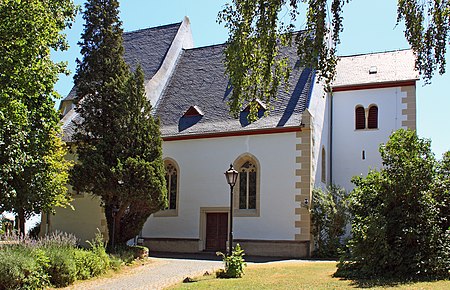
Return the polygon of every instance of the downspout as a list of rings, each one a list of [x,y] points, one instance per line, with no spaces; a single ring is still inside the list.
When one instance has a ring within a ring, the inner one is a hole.
[[[329,148],[330,155],[330,159],[329,164],[330,164],[329,168],[330,172],[329,174],[330,178],[330,185],[334,184],[333,183],[333,93],[332,90],[330,94],[329,92],[330,100],[330,114],[329,131],[329,135],[330,141],[329,139],[330,149]]]

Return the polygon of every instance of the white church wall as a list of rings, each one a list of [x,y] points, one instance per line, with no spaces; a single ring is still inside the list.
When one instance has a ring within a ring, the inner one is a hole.
[[[176,161],[179,167],[179,200],[178,217],[150,217],[144,226],[142,236],[150,238],[178,238],[197,239],[201,237],[200,215],[200,208],[229,208],[229,187],[225,180],[224,173],[232,162],[243,153],[250,153],[257,158],[260,165],[260,217],[234,217],[233,231],[235,239],[288,240],[293,240],[296,233],[295,224],[295,184],[296,154],[295,150],[296,132],[286,133],[245,136],[238,136],[217,138],[163,142],[164,158],[168,157]]]
[[[388,88],[348,91],[334,93],[333,100],[333,182],[343,187],[347,190],[351,190],[354,187],[350,180],[354,175],[366,175],[370,168],[378,168],[382,166],[381,157],[378,149],[381,144],[386,142],[392,132],[402,127],[402,121],[406,121],[406,116],[402,115],[402,110],[406,108],[406,104],[402,104],[402,98],[406,98],[406,93],[402,91],[400,87]],[[367,109],[371,105],[378,105],[378,129],[363,129],[355,130],[355,107],[360,105]]]
[[[328,181],[329,151],[329,96],[323,91],[323,83],[315,83],[312,93],[308,110],[311,113],[312,119],[312,176],[314,183],[314,187],[325,187]],[[325,149],[325,180],[322,180],[322,149]]]

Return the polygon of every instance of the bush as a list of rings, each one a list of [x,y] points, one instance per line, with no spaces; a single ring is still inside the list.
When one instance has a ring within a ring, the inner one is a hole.
[[[39,222],[35,224],[28,232],[29,237],[34,239],[38,239],[39,237],[40,230],[41,224],[40,222]]]
[[[63,287],[69,285],[74,282],[77,278],[78,269],[75,260],[75,248],[54,247],[46,248],[46,252],[50,260],[48,271],[50,277],[50,281],[54,286],[59,287]]]
[[[344,258],[339,264],[336,276],[351,278],[377,277],[402,279],[419,278],[449,277],[450,263],[450,241],[446,225],[449,206],[444,196],[448,196],[447,171],[448,166],[442,162],[437,162],[432,154],[429,140],[419,139],[414,132],[401,129],[391,135],[390,139],[380,150],[384,167],[379,171],[370,171],[366,178],[356,177],[352,180],[356,186],[349,196],[350,210],[353,216],[352,227],[352,238],[349,243],[349,256]]]
[[[93,276],[96,276],[105,273],[110,267],[110,260],[109,256],[106,252],[106,249],[102,234],[98,231],[93,240],[88,242],[91,247],[90,252],[92,253],[90,261],[92,261],[90,265]]]
[[[344,241],[343,237],[345,233],[345,229],[349,221],[350,214],[349,216],[347,201],[347,194],[345,190],[335,185],[330,185],[325,191],[319,188],[313,190],[313,198],[311,214],[311,219],[312,223],[311,232],[314,237],[314,251],[313,256],[321,258],[338,258],[340,251],[344,246]]]
[[[216,278],[241,278],[244,273],[244,266],[246,266],[245,260],[242,258],[245,254],[241,248],[238,243],[232,251],[231,257],[227,255],[217,251],[217,255],[221,255],[225,264],[225,270],[219,270],[216,274]]]
[[[46,257],[44,252],[40,250],[34,250],[20,246],[4,246],[0,251],[0,289],[41,289],[49,285],[49,280],[46,272],[46,268],[48,265],[48,257]]]
[[[47,286],[63,287],[69,285],[78,279],[82,280],[97,276],[107,272],[110,268],[117,269],[123,264],[123,260],[119,257],[110,257],[106,252],[102,236],[99,232],[93,241],[89,242],[91,246],[89,250],[76,248],[76,238],[72,235],[61,233],[55,233],[38,240],[34,240],[27,237],[21,237],[12,235],[7,237],[10,244],[2,246],[0,250],[0,290],[7,289],[41,289]],[[127,258],[129,262],[135,260],[134,256],[148,249],[144,247],[129,247],[123,251],[123,256]]]
[[[90,252],[81,249],[74,251],[74,258],[77,270],[77,279],[81,280],[85,280],[90,278],[93,277],[92,272],[89,266],[90,262]]]

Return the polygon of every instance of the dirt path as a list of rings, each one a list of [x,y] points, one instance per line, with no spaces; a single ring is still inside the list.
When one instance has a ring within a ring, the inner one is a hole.
[[[123,289],[129,290],[140,289],[164,289],[164,288],[180,282],[187,277],[193,277],[203,275],[206,271],[212,273],[224,265],[221,261],[202,260],[182,259],[156,258],[152,258],[150,263],[127,270],[122,273],[109,277],[105,277],[87,281],[78,282],[70,286],[63,289],[95,289],[116,290]]]

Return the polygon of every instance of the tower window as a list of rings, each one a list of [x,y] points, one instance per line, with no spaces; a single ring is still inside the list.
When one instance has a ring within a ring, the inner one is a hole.
[[[378,107],[375,105],[374,105],[369,108],[368,121],[368,128],[370,129],[374,129],[378,128]]]
[[[360,129],[364,129],[366,128],[365,123],[365,111],[363,107],[361,106],[359,106],[355,108],[355,128],[356,130]]]

